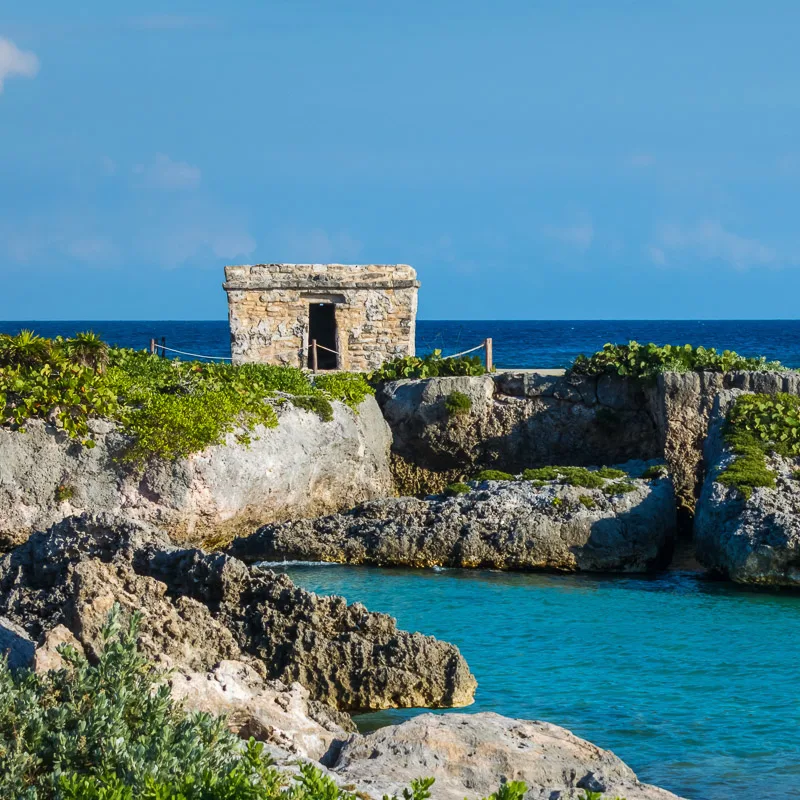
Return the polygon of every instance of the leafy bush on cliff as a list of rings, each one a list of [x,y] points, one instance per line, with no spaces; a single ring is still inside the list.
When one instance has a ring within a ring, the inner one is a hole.
[[[785,457],[795,457],[800,455],[800,397],[783,393],[772,395],[761,394],[743,395],[738,397],[727,414],[725,436],[726,442],[736,457],[717,479],[721,484],[738,489],[748,499],[755,487],[775,488],[776,474],[766,466],[766,456],[772,452]]]
[[[510,473],[494,469],[487,469],[479,472],[470,480],[478,482],[487,481],[512,481],[516,479],[514,475]]]
[[[445,399],[445,409],[450,417],[467,415],[472,408],[472,402],[469,396],[459,391],[452,391]]]
[[[430,354],[424,357],[410,356],[400,357],[387,362],[368,376],[369,382],[374,386],[386,381],[402,379],[421,379],[435,377],[460,376],[464,375],[475,376],[485,374],[485,365],[479,356],[464,356],[457,358],[450,358],[442,357],[441,350],[435,350]]]
[[[141,351],[111,348],[92,333],[81,333],[70,339],[44,339],[26,330],[17,336],[0,336],[0,408],[3,422],[24,431],[27,419],[39,417],[55,423],[72,436],[93,447],[89,424],[91,418],[104,417],[118,421],[133,441],[124,458],[140,463],[152,457],[177,458],[223,442],[227,434],[259,425],[276,426],[278,418],[270,400],[284,394],[296,398],[296,404],[320,414],[323,419],[332,419],[331,400],[340,400],[355,408],[373,390],[362,375],[341,374],[318,377],[314,385],[301,369],[273,365],[249,364],[237,366],[162,359]],[[247,442],[248,433],[239,433],[240,441]]]
[[[577,357],[570,368],[572,374],[593,376],[607,374],[612,374],[644,380],[653,380],[663,372],[680,372],[703,371],[725,372],[735,370],[780,371],[785,369],[778,361],[768,362],[764,357],[748,358],[728,350],[719,353],[713,348],[672,345],[659,346],[652,343],[644,345],[631,340],[627,345],[605,344],[603,349],[588,357],[582,354]]]
[[[137,651],[138,614],[124,625],[117,605],[103,630],[98,661],[91,665],[71,647],[61,648],[66,667],[40,675],[8,669],[5,659],[0,659],[0,797],[21,800],[253,800],[357,800],[357,796],[340,788],[312,764],[300,763],[298,775],[290,776],[275,769],[261,744],[251,739],[245,744],[226,729],[225,719],[202,713],[186,713],[173,699],[158,670]],[[528,788],[522,782],[507,782],[487,800],[521,800]],[[429,800],[432,778],[419,778],[402,794],[403,800]],[[586,793],[587,800],[599,797]]]

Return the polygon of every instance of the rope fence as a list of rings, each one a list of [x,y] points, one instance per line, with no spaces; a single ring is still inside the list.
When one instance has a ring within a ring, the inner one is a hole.
[[[159,344],[155,338],[150,339],[149,352],[154,355],[160,354],[162,358],[166,358],[166,352],[196,358],[225,361],[232,361],[231,357],[204,355],[167,347],[164,336]],[[306,348],[299,348],[272,354],[277,358],[287,355],[297,355],[302,350],[310,351],[311,369],[315,374],[318,370],[318,349],[340,356],[340,352],[320,344],[316,340],[312,340]],[[492,372],[493,368],[492,353],[492,338],[486,338],[481,344],[469,349],[443,357],[443,360],[457,358],[484,349],[484,358],[487,372]]]

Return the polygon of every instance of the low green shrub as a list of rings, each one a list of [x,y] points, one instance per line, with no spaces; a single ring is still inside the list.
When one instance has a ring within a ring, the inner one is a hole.
[[[56,502],[60,503],[73,498],[75,491],[74,487],[65,484],[61,484],[56,487],[54,494]]]
[[[792,471],[792,477],[795,481],[796,480],[800,481],[800,469],[799,469]]]
[[[637,486],[629,481],[622,480],[618,480],[604,486],[602,490],[608,496],[620,495],[636,491]]]
[[[604,466],[595,471],[595,474],[600,477],[606,479],[618,479],[627,477],[627,473],[625,471],[618,469]]]
[[[260,424],[270,428],[278,423],[273,405],[284,401],[283,395],[294,396],[296,405],[316,412],[325,420],[333,419],[331,401],[339,400],[356,409],[366,396],[375,392],[362,374],[339,373],[321,376],[312,384],[307,373],[292,367],[257,364],[232,365],[163,359],[141,351],[109,347],[93,333],[82,333],[71,339],[44,339],[26,330],[17,336],[0,335],[0,424],[11,424],[24,433],[26,422],[32,418],[49,419],[62,427],[72,437],[80,440],[88,447],[95,446],[89,430],[89,419],[102,416],[117,421],[132,442],[123,459],[139,463],[155,457],[171,459],[182,457],[223,442],[227,434],[236,433],[238,442],[246,444],[253,440],[248,430]]]
[[[460,416],[469,414],[472,407],[472,402],[469,396],[459,391],[453,391],[445,398],[445,408],[449,416]]]
[[[601,488],[605,483],[604,478],[625,476],[624,472],[603,467],[603,470],[591,471],[583,467],[565,466],[549,466],[535,469],[526,469],[522,474],[523,480],[536,481],[557,481],[565,485],[587,488]]]
[[[484,481],[512,481],[516,479],[514,475],[500,470],[489,469],[478,472],[471,480],[479,482]]]
[[[173,699],[163,674],[136,649],[140,614],[133,614],[126,625],[115,605],[102,632],[98,658],[93,665],[68,645],[60,648],[66,667],[38,675],[25,670],[9,671],[5,657],[0,659],[0,797],[21,800],[359,800],[358,796],[340,787],[312,764],[299,762],[295,776],[278,771],[273,765],[262,744],[251,738],[245,745],[226,728],[225,719],[200,712],[187,713]],[[418,778],[401,794],[402,800],[430,800],[433,778]],[[523,782],[506,782],[486,800],[522,800],[528,788]],[[585,800],[598,800],[587,794]]]
[[[479,356],[465,356],[457,358],[443,358],[440,350],[435,350],[430,354],[423,357],[411,356],[400,357],[384,363],[380,368],[369,374],[368,379],[372,385],[377,385],[383,382],[406,378],[411,379],[421,379],[433,377],[459,376],[463,375],[474,376],[485,374],[485,365]]]
[[[342,402],[356,411],[361,404],[367,396],[374,395],[374,389],[369,383],[364,375],[360,373],[350,373],[339,372],[319,375],[314,379],[314,388],[324,393],[329,399]]]
[[[643,472],[642,477],[645,480],[653,480],[661,478],[669,474],[666,465],[660,464],[658,465],[653,465],[649,467]]]
[[[564,504],[564,500],[560,497],[554,497],[552,501],[552,506],[557,508],[561,508]]]
[[[712,371],[721,372],[736,370],[779,371],[785,369],[778,361],[768,362],[764,357],[748,358],[728,350],[719,353],[713,348],[672,345],[659,346],[652,343],[644,345],[631,340],[627,345],[605,344],[603,349],[588,357],[582,354],[577,357],[570,368],[571,373],[577,375],[593,375],[614,374],[647,381],[655,379],[660,373],[668,372]]]
[[[591,509],[595,508],[597,504],[593,497],[586,495],[580,495],[578,498],[578,502],[586,508]]]
[[[749,498],[756,487],[774,488],[776,484],[776,474],[767,467],[766,456],[772,452],[785,457],[800,456],[800,397],[783,393],[772,395],[761,394],[745,395],[738,397],[727,414],[725,436],[726,443],[736,457],[718,477],[718,481],[724,485],[737,489],[745,499]]]
[[[470,486],[462,482],[457,482],[449,485],[444,489],[443,493],[445,496],[452,497],[460,495],[467,494],[472,490]]]
[[[291,402],[295,407],[310,411],[318,414],[323,421],[332,421],[334,417],[333,407],[329,399],[321,395],[299,395],[291,397]]]

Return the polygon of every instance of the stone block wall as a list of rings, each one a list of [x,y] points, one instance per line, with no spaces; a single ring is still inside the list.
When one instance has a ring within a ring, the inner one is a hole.
[[[276,264],[262,264],[250,266],[230,266],[225,269],[233,363],[256,362],[306,367],[309,342],[309,305],[316,303],[334,304],[337,338],[338,368],[345,370],[372,370],[390,358],[414,354],[418,283],[415,270],[406,265]]]

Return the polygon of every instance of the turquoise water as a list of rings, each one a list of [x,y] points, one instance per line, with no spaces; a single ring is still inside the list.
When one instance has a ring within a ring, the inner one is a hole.
[[[620,756],[645,780],[694,800],[786,800],[800,788],[800,595],[761,593],[707,580],[697,572],[671,572],[653,577],[592,577],[454,570],[398,570],[321,565],[285,569],[297,583],[320,594],[339,594],[396,617],[400,627],[433,635],[458,644],[479,682],[475,703],[468,711],[491,710],[511,716],[546,720],[563,726]],[[358,720],[363,729],[400,720],[414,711],[374,714]]]

